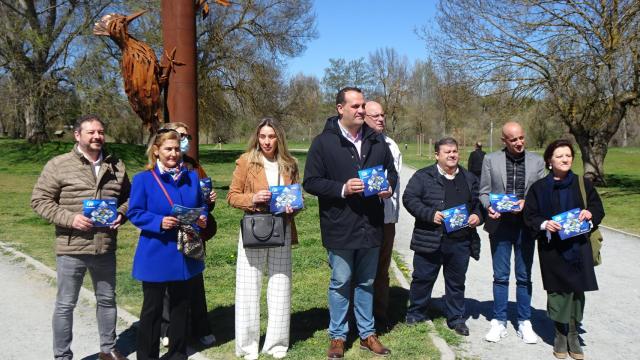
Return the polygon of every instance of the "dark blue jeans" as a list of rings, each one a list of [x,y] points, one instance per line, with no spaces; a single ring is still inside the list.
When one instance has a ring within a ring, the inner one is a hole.
[[[531,238],[530,233],[523,227],[500,227],[490,238],[493,263],[493,270],[494,278],[493,285],[494,307],[494,314],[493,318],[502,321],[507,321],[508,288],[511,264],[511,252],[513,248],[515,266],[517,313],[517,321],[530,320],[531,312],[530,308],[532,291],[531,272],[534,252],[535,240]]]
[[[407,314],[407,320],[422,321],[426,319],[426,311],[430,300],[433,287],[442,265],[445,284],[445,309],[448,325],[452,327],[461,322],[465,321],[465,310],[464,297],[466,274],[469,262],[470,252],[470,240],[453,240],[443,239],[439,250],[432,253],[414,253],[413,264],[414,268],[409,296],[410,302]]]

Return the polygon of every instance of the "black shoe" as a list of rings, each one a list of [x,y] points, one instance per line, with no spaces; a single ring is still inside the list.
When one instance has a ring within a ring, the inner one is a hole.
[[[449,327],[451,328],[457,333],[460,335],[465,336],[469,336],[469,329],[465,323],[463,322],[455,324],[453,327]]]
[[[418,325],[418,324],[427,322],[430,319],[426,318],[419,318],[407,317],[406,320],[406,324],[410,326],[413,326]]]

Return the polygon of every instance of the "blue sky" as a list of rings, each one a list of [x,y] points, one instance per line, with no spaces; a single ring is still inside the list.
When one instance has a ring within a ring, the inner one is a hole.
[[[301,56],[288,61],[287,74],[291,76],[301,72],[308,75],[315,75],[321,80],[325,69],[329,64],[329,58],[343,58],[348,61],[362,57],[368,59],[368,54],[379,48],[394,47],[401,56],[406,55],[410,64],[419,59],[425,59],[428,55],[424,42],[415,34],[414,29],[433,21],[436,8],[436,0],[314,0],[314,7],[319,38],[307,43],[307,49]]]

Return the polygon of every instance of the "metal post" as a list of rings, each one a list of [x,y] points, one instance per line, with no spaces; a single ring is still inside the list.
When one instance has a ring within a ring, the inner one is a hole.
[[[183,122],[188,126],[193,145],[187,154],[198,161],[198,146],[199,142],[197,90],[196,23],[194,0],[161,0],[162,29],[165,51],[170,54],[172,50],[176,47],[175,59],[186,64],[174,67],[174,72],[170,75],[169,86],[167,90],[167,104],[170,122]],[[163,53],[163,63],[168,62]]]
[[[490,128],[489,145],[489,152],[492,152],[493,150],[493,119],[490,119]]]

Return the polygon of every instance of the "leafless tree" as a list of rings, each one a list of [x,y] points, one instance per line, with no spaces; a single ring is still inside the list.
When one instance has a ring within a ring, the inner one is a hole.
[[[640,3],[636,0],[585,0],[581,1],[519,0],[441,0],[437,20],[440,32],[434,36],[426,30],[422,33],[444,59],[464,66],[480,80],[489,81],[496,71],[506,75],[504,80],[517,96],[547,97],[580,146],[586,176],[600,184],[605,184],[603,165],[609,141],[616,132],[629,107],[638,105],[640,98]]]
[[[391,120],[389,129],[391,134],[395,133],[398,127],[399,117],[403,110],[404,102],[409,90],[409,84],[410,70],[406,56],[400,56],[394,48],[378,49],[369,55],[369,68],[375,85],[373,95],[379,97],[385,111],[387,120]]]

